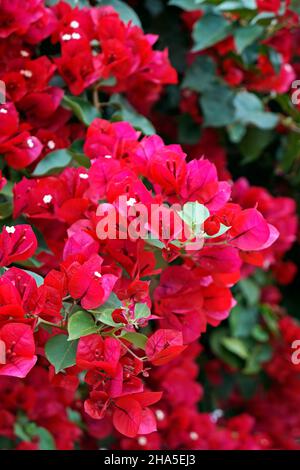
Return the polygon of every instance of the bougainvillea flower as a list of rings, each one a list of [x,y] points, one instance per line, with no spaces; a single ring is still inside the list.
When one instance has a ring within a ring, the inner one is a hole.
[[[147,341],[145,350],[148,358],[152,364],[157,365],[162,365],[170,361],[187,348],[183,344],[182,334],[174,330],[162,329],[158,329],[154,334],[149,337]]]
[[[0,375],[4,375],[16,377],[24,378],[34,366],[37,360],[37,356],[35,354],[35,345],[32,330],[30,326],[18,323],[11,323],[3,326],[0,330],[1,358],[0,365]]]
[[[260,213],[260,212],[255,209],[246,209],[235,216],[232,222],[232,227],[229,232],[231,237],[230,242],[231,245],[247,251],[263,249],[268,246],[269,240],[272,244],[278,237],[278,232],[274,227],[270,227]]]
[[[82,306],[87,309],[94,309],[106,302],[117,280],[116,276],[112,274],[101,274],[102,259],[98,255],[94,255],[87,261],[82,264],[82,265],[75,261],[69,268],[68,273],[68,289],[72,297],[76,299],[80,299]]]
[[[80,338],[77,351],[76,360],[77,365],[83,369],[99,368],[111,376],[115,373],[120,356],[121,346],[119,341],[113,338],[105,338],[103,341],[102,336],[95,334]]]
[[[34,233],[30,225],[17,225],[15,226],[5,226],[2,231],[0,235],[0,265],[3,266],[8,265],[14,262],[19,261],[25,260],[29,258],[35,253],[37,246],[37,241]]]

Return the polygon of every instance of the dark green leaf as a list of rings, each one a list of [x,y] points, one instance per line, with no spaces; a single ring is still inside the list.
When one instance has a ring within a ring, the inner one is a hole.
[[[273,113],[264,111],[262,102],[255,94],[243,91],[238,93],[234,99],[234,105],[236,109],[236,120],[240,121],[244,124],[252,124],[262,129],[269,129],[274,128],[277,124],[279,119],[277,115]]]
[[[137,347],[144,350],[147,340],[147,336],[144,335],[140,333],[134,332],[126,332],[123,336],[122,334],[122,339],[124,339],[135,345]]]
[[[119,0],[98,0],[98,4],[101,6],[102,5],[107,5],[113,7],[119,14],[121,19],[126,23],[131,22],[135,25],[141,27],[141,23],[139,18],[133,9],[128,5],[124,2]]]
[[[68,327],[69,337],[69,341],[77,339],[81,337],[89,335],[97,332],[98,328],[95,324],[95,321],[91,314],[83,311],[79,311],[72,315],[69,320]]]
[[[231,32],[231,26],[229,22],[221,15],[211,13],[207,13],[201,18],[196,23],[193,30],[192,36],[194,41],[194,45],[193,50],[195,52],[203,50],[214,45],[229,36]]]
[[[69,149],[62,149],[47,154],[37,165],[35,169],[32,174],[34,176],[43,176],[56,173],[67,167],[70,163],[72,159],[72,156],[68,150]]]
[[[250,45],[257,39],[261,36],[264,31],[263,27],[259,25],[251,25],[247,26],[243,26],[235,30],[234,34],[235,42],[238,53],[242,53],[244,49]]]
[[[88,100],[83,98],[65,95],[62,104],[67,108],[73,111],[74,115],[82,122],[88,127],[94,119],[99,116],[99,112]]]
[[[232,124],[235,120],[235,108],[233,103],[235,95],[233,91],[226,85],[220,84],[207,91],[203,95],[200,99],[200,103],[202,108],[205,120],[205,125],[209,127],[221,127]]]
[[[126,121],[130,123],[134,127],[139,130],[146,135],[151,135],[155,133],[155,129],[151,123],[148,119],[137,112],[125,98],[117,94],[113,94],[110,100],[110,104],[117,105],[117,110],[113,113],[112,119],[116,121]]]
[[[134,315],[135,319],[147,318],[148,317],[151,315],[151,312],[147,304],[143,303],[137,303],[134,308]]]
[[[112,326],[120,326],[120,324],[115,323],[112,318],[112,315],[113,311],[122,307],[122,303],[114,293],[111,293],[109,298],[105,304],[100,307],[96,310],[92,311],[93,314],[97,320],[107,325]]]
[[[244,337],[248,337],[250,332],[256,324],[258,316],[258,312],[256,308],[247,308],[240,306],[242,305],[237,305],[231,312],[229,318],[229,322],[231,334],[235,337],[243,338]]]
[[[235,338],[226,337],[222,339],[222,343],[225,348],[242,359],[247,359],[249,352],[245,344],[241,339]]]
[[[78,340],[72,341],[68,341],[68,335],[60,334],[53,337],[46,343],[45,350],[46,356],[49,361],[55,368],[56,373],[61,371],[76,364],[76,353],[78,342]]]
[[[194,91],[200,92],[204,92],[210,89],[220,83],[220,79],[217,76],[216,69],[216,65],[212,58],[208,56],[201,56],[196,58],[192,65],[188,68],[187,72],[182,84],[182,88],[188,88]]]

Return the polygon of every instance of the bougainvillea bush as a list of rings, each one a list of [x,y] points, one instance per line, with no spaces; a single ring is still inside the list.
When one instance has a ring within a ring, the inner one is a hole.
[[[297,2],[270,0],[204,1],[198,0],[92,1],[0,0],[0,220],[0,448],[21,450],[164,449],[300,449],[300,325],[297,321],[298,205],[299,200],[300,112],[297,76],[300,72],[299,9]]]

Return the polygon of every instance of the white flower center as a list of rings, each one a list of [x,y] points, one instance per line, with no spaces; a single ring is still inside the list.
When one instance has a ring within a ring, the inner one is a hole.
[[[71,39],[71,35],[69,34],[65,34],[62,36],[62,40],[65,41],[69,41]]]
[[[11,234],[15,233],[16,230],[14,226],[6,226],[6,232]]]
[[[147,438],[144,436],[140,436],[138,439],[138,444],[141,446],[143,446],[147,444]]]
[[[155,413],[158,421],[162,421],[165,417],[165,413],[162,410],[158,409]]]
[[[100,273],[97,271],[94,272],[95,277],[100,278],[102,277],[101,273]]]
[[[80,173],[79,176],[80,178],[86,180],[84,179],[88,179],[88,174],[84,173]]]
[[[29,148],[33,148],[34,146],[34,140],[33,142],[32,138],[28,138],[27,140],[27,144]]]
[[[113,157],[110,155],[105,155],[104,158],[106,159],[110,159]]]
[[[189,434],[191,440],[196,441],[199,437],[198,433],[193,431]]]
[[[131,207],[134,206],[135,203],[137,202],[135,198],[131,197],[131,199],[130,197],[126,204]]]
[[[20,53],[21,56],[24,57],[28,57],[29,55],[29,53],[25,50],[21,50]]]
[[[81,35],[78,33],[72,33],[72,38],[76,40],[81,38]]]
[[[0,113],[5,114],[9,113],[8,112],[7,109],[3,108],[1,108],[0,111]]]
[[[211,419],[213,422],[217,422],[223,415],[224,414],[222,410],[221,409],[217,409],[213,411],[210,415]]]
[[[43,202],[46,204],[49,204],[52,200],[53,199],[52,195],[48,194],[49,195],[45,195],[43,198]]]
[[[56,148],[54,147],[56,146],[54,141],[53,140],[49,140],[47,144],[48,148],[52,150],[52,149]]]
[[[30,70],[20,70],[20,74],[21,74],[27,78],[31,78],[33,74]]]
[[[79,27],[79,22],[75,20],[73,20],[72,22],[71,20],[70,26],[71,28],[76,29]]]

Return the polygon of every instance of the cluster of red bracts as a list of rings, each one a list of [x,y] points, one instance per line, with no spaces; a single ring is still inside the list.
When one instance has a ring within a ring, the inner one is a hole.
[[[41,251],[37,257],[45,261],[42,270],[47,272],[43,284],[39,286],[29,274],[16,267],[8,269],[1,278],[1,325],[2,357],[1,374],[25,377],[37,360],[32,334],[35,332],[38,356],[45,362],[44,346],[51,336],[67,328],[72,318],[65,315],[66,305],[80,305],[83,310],[93,312],[106,303],[113,291],[122,304],[112,314],[118,321],[113,328],[104,324],[101,331],[80,338],[76,355],[76,366],[54,376],[56,384],[78,386],[78,380],[67,381],[66,376],[76,377],[81,370],[87,371],[84,381],[90,386],[90,395],[84,404],[85,413],[98,420],[110,415],[116,429],[129,437],[149,434],[156,430],[155,416],[149,407],[161,398],[161,393],[149,391],[144,380],[152,371],[152,366],[163,366],[185,350],[187,344],[196,340],[209,324],[216,326],[227,317],[234,302],[229,288],[240,279],[243,263],[250,264],[255,252],[267,257],[272,245],[278,237],[278,231],[268,223],[256,208],[243,209],[237,204],[229,201],[231,192],[230,184],[218,180],[215,166],[207,160],[193,160],[187,164],[186,156],[178,145],[165,146],[157,135],[138,140],[139,135],[126,123],[111,124],[98,118],[89,128],[85,144],[85,152],[91,159],[91,168],[66,169],[60,175],[29,180],[25,178],[14,187],[15,215],[25,214],[28,220],[42,232],[48,244],[55,253],[55,261]],[[98,240],[96,230],[96,201],[104,199],[117,210],[119,196],[149,205],[157,199],[171,204],[175,202],[197,202],[208,208],[209,214],[204,229],[208,227],[211,233],[213,222],[218,221],[216,237],[206,239],[200,251],[177,250],[173,239],[166,241],[161,257],[181,260],[180,265],[157,270],[154,253],[147,250],[147,240]],[[1,236],[1,258],[3,266],[19,262],[33,255],[37,245],[31,226],[4,227]],[[161,327],[148,337],[144,352],[126,341],[126,334],[156,321]],[[151,307],[149,278],[154,278],[161,272],[159,284],[155,290],[152,316],[135,321],[135,307],[137,303]],[[43,322],[52,322],[52,334],[42,328]],[[219,226],[222,222],[229,229],[218,237]],[[148,189],[141,177],[150,182],[153,190]],[[122,314],[122,309],[127,309],[127,321]]]

